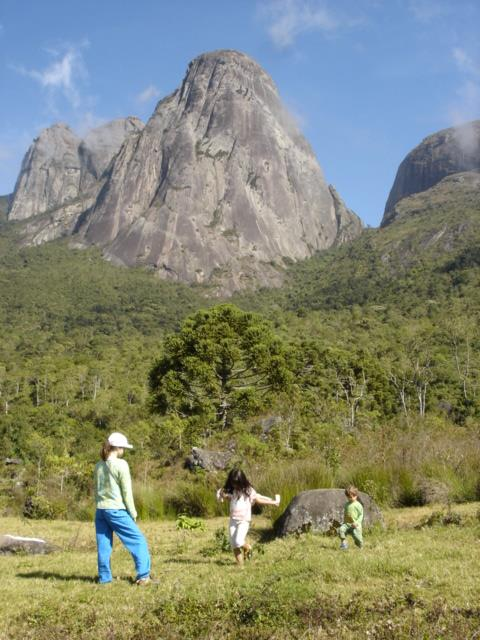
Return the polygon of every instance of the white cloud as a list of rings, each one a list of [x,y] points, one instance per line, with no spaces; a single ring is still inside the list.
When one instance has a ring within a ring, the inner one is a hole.
[[[416,20],[420,22],[428,23],[436,19],[448,15],[452,9],[451,3],[438,0],[409,0],[408,4],[408,8]]]
[[[341,26],[338,20],[322,0],[270,0],[260,6],[260,14],[268,23],[267,30],[272,42],[279,48],[285,48],[293,45],[298,36],[309,31],[332,32]]]
[[[470,74],[475,75],[480,75],[480,67],[466,51],[459,47],[455,47],[452,52],[453,57],[460,71]]]
[[[79,114],[74,124],[74,128],[77,133],[83,138],[89,131],[98,127],[106,123],[106,119],[96,115],[91,111],[88,110]]]
[[[24,75],[33,79],[46,91],[52,110],[55,111],[55,100],[58,95],[63,95],[74,109],[78,109],[82,105],[81,86],[82,81],[87,77],[87,73],[82,54],[82,49],[89,43],[85,41],[77,46],[70,45],[62,53],[57,50],[48,50],[49,55],[55,59],[45,68],[40,70],[36,69],[27,69],[23,67],[15,67],[15,70]]]
[[[480,116],[480,65],[479,61],[474,59],[464,48],[457,47],[452,50],[452,56],[460,73],[460,82],[456,92],[455,99],[450,106],[449,111],[449,115],[453,125],[457,126],[479,118]],[[457,133],[461,146],[467,152],[471,152],[476,143],[476,136],[471,128],[467,125],[459,129]]]
[[[160,90],[156,86],[151,84],[146,89],[136,96],[136,101],[141,104],[144,104],[151,101],[151,100],[156,99],[160,96]]]
[[[456,100],[450,109],[450,114],[453,124],[457,125],[468,121],[478,119],[480,116],[480,84],[472,80],[466,79],[456,92]]]

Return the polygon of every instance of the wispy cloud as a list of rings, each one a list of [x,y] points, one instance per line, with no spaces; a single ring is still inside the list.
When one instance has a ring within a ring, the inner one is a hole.
[[[438,18],[448,15],[452,10],[452,6],[450,2],[443,0],[409,0],[408,5],[408,9],[416,20],[423,23],[429,23]]]
[[[155,85],[151,84],[148,87],[136,96],[136,102],[143,104],[147,103],[154,99],[157,99],[161,94],[159,89]]]
[[[458,125],[480,118],[480,62],[468,53],[464,48],[457,47],[452,50],[452,57],[457,67],[460,74],[460,81],[456,93],[455,99],[450,106],[449,113],[451,121],[454,125]],[[460,142],[463,148],[467,151],[473,151],[472,145],[477,145],[475,133],[467,126],[458,131],[458,135],[461,136]]]
[[[465,49],[459,47],[455,47],[452,52],[453,57],[460,71],[468,74],[480,76],[480,65],[469,55]]]
[[[318,31],[330,34],[342,25],[323,0],[270,0],[259,5],[259,13],[267,24],[267,31],[272,42],[279,48],[286,48],[294,44],[297,38],[303,33],[310,31]]]
[[[14,69],[19,73],[34,80],[45,90],[49,104],[53,111],[56,111],[56,101],[59,95],[63,96],[74,109],[80,108],[82,101],[81,85],[88,76],[84,62],[82,51],[89,44],[86,40],[79,45],[63,47],[61,51],[49,49],[48,54],[54,59],[44,69],[28,69],[22,66],[15,66]]]

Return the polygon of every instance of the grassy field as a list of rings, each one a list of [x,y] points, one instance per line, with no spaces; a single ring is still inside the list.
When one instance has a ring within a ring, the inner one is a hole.
[[[205,530],[177,531],[174,522],[142,523],[152,551],[156,583],[144,589],[131,585],[132,565],[130,557],[118,542],[111,562],[116,579],[110,586],[95,585],[96,557],[93,527],[90,523],[34,521],[6,518],[0,520],[0,533],[45,537],[60,548],[55,554],[44,556],[0,556],[0,638],[5,639],[63,640],[69,638],[117,640],[121,639],[234,638],[251,639],[376,638],[469,639],[480,638],[480,533],[479,504],[458,505],[452,509],[459,517],[459,524],[436,523],[418,528],[438,507],[393,510],[386,513],[386,528],[367,532],[365,549],[340,552],[336,538],[312,534],[269,541],[269,519],[258,517],[254,520],[251,538],[256,541],[254,558],[241,570],[233,565],[231,554],[220,550],[218,530],[226,527],[226,518],[205,521]]]

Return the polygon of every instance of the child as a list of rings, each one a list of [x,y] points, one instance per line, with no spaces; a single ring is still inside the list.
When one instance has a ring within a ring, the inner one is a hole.
[[[340,549],[344,550],[348,549],[348,545],[346,541],[346,534],[352,535],[355,544],[358,548],[362,548],[363,544],[362,531],[363,511],[363,507],[358,498],[358,489],[352,485],[344,490],[348,500],[344,506],[344,523],[339,527],[338,531],[341,541]]]
[[[249,529],[251,518],[251,508],[254,503],[265,505],[279,506],[280,502],[280,496],[276,495],[274,500],[268,497],[262,496],[255,491],[243,472],[237,468],[230,471],[223,489],[217,490],[217,499],[223,502],[223,498],[230,501],[230,519],[229,526],[230,542],[235,558],[237,565],[242,566],[245,559],[251,556],[251,545],[246,542],[246,537]]]
[[[150,557],[146,540],[136,524],[137,513],[135,507],[132,493],[131,480],[128,463],[122,459],[125,449],[133,449],[123,434],[116,432],[111,434],[103,446],[101,452],[101,460],[96,465],[94,475],[96,507],[95,523],[98,558],[98,580],[100,584],[110,583],[112,579],[110,564],[114,531],[131,554],[135,563],[137,573],[135,583],[139,586],[150,584]]]

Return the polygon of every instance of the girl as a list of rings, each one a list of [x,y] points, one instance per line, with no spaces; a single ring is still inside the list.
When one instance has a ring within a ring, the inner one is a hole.
[[[280,496],[276,495],[274,500],[268,497],[262,496],[256,492],[246,477],[243,471],[238,469],[233,469],[230,472],[223,488],[217,491],[217,499],[223,502],[224,498],[230,501],[230,519],[229,526],[230,542],[235,558],[237,565],[241,566],[246,558],[250,557],[251,553],[251,545],[246,542],[246,537],[249,529],[251,518],[251,506],[255,503],[263,505],[268,505],[279,506],[280,502]]]
[[[137,573],[135,583],[140,586],[144,586],[150,582],[150,558],[147,543],[136,523],[137,514],[133,499],[130,474],[128,463],[121,459],[124,454],[125,449],[133,449],[126,437],[120,433],[112,433],[103,446],[101,453],[102,460],[96,464],[94,476],[96,507],[95,523],[98,558],[98,582],[103,584],[112,582],[112,575],[110,565],[114,531],[133,557]]]

